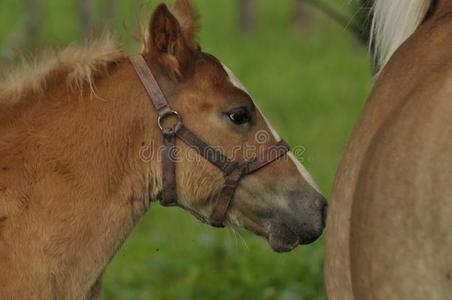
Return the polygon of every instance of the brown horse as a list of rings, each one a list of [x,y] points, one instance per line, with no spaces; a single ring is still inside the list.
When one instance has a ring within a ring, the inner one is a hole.
[[[99,299],[102,274],[110,261],[136,224],[149,208],[150,202],[162,192],[162,164],[159,154],[163,142],[157,122],[157,112],[131,63],[111,37],[107,36],[83,49],[69,48],[51,57],[34,69],[28,66],[10,74],[0,92],[0,299]],[[203,52],[196,42],[196,14],[187,1],[178,0],[171,10],[162,3],[156,10],[143,37],[143,52],[146,68],[150,68],[171,107],[177,110],[185,125],[204,141],[236,161],[249,159],[243,148],[255,155],[275,144],[279,139],[233,74],[213,56]],[[292,154],[288,154],[241,180],[227,214],[226,224],[243,227],[266,238],[274,251],[290,251],[298,245],[312,242],[322,233],[326,203],[307,172]],[[224,174],[186,143],[177,140],[176,165],[177,203],[193,213],[203,217],[213,209],[216,197],[224,187]]]
[[[330,299],[384,299],[452,299],[452,70],[452,0],[376,0],[374,10],[374,43],[381,69],[373,91],[351,138],[340,165],[333,191],[331,208],[327,226],[327,259],[326,263],[327,285]]]

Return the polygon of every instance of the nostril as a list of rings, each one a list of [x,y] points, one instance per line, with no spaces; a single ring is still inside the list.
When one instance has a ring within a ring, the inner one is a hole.
[[[328,212],[328,205],[329,204],[325,203],[322,209],[322,214],[323,226],[326,227],[327,218]]]

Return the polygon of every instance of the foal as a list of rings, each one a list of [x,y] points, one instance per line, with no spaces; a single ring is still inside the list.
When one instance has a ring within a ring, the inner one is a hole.
[[[0,92],[0,299],[96,299],[100,297],[100,285],[103,272],[132,229],[149,208],[150,202],[162,192],[161,131],[157,124],[157,113],[133,66],[108,35],[85,49],[67,49],[35,70],[26,69],[11,76]],[[178,112],[184,123],[201,139],[236,161],[251,159],[242,149],[251,149],[252,157],[280,141],[246,91],[230,71],[211,55],[204,53],[195,41],[196,15],[187,1],[178,0],[171,11],[163,3],[155,10],[143,40],[143,57],[171,107]],[[290,251],[298,245],[312,242],[321,234],[324,224],[323,216],[326,204],[309,175],[290,152],[240,181],[226,216],[226,223],[243,227],[266,238],[275,251]],[[177,139],[175,156],[177,204],[200,216],[207,216],[216,204],[215,200],[224,185],[224,174],[188,145]],[[264,135],[265,139],[255,138]]]

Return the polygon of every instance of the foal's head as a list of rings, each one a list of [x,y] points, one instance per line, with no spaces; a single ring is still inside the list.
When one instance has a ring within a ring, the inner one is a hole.
[[[178,0],[171,11],[163,4],[158,7],[153,14],[145,41],[143,55],[155,74],[172,108],[179,112],[185,125],[205,141],[235,160],[243,161],[264,150],[279,139],[245,89],[229,69],[213,56],[202,51],[195,40],[196,28],[196,14],[187,0]],[[259,235],[266,237],[275,251],[288,251],[300,244],[310,243],[317,239],[323,230],[326,201],[318,191],[310,176],[293,155],[290,153],[255,173],[243,178],[236,192],[228,214],[228,223],[241,226]],[[178,200],[182,205],[202,215],[208,215],[214,205],[215,197],[220,191],[224,183],[223,173],[182,142],[178,141],[176,154],[177,168],[176,172]],[[154,110],[149,114],[157,114]]]

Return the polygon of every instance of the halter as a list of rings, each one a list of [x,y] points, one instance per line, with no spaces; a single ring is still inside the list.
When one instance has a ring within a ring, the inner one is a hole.
[[[187,210],[202,222],[210,225],[214,227],[223,227],[236,190],[242,178],[246,175],[251,174],[271,163],[283,156],[289,151],[289,146],[286,142],[282,140],[271,146],[251,160],[243,161],[236,161],[229,158],[221,152],[208,145],[201,139],[184,125],[181,117],[178,112],[171,109],[164,94],[158,84],[153,74],[142,55],[136,55],[129,58],[135,70],[147,92],[151,101],[157,112],[158,116],[157,124],[162,133],[163,139],[162,163],[163,171],[163,189],[158,197],[162,206],[178,206]],[[173,156],[176,137],[181,139],[185,143],[192,148],[205,159],[214,165],[224,173],[224,184],[222,189],[217,198],[210,216],[206,218],[195,211],[177,202],[176,173],[176,164]],[[163,121],[170,117],[174,117],[178,120],[172,128],[167,128],[163,126]]]

